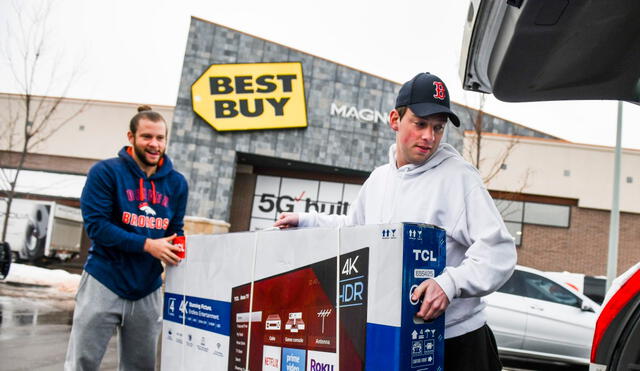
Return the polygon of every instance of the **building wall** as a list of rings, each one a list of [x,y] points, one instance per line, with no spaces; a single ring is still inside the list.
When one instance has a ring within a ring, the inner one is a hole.
[[[174,160],[177,169],[187,177],[190,187],[188,215],[231,221],[232,196],[240,197],[232,187],[243,177],[236,176],[239,153],[265,156],[285,162],[294,160],[300,167],[315,165],[367,172],[387,161],[387,150],[396,135],[385,123],[373,123],[331,115],[331,103],[376,110],[386,114],[393,107],[399,84],[361,71],[218,25],[194,18],[191,23],[176,108],[151,105],[166,118],[170,128],[168,152]],[[553,137],[484,113],[485,132],[483,150],[485,164],[496,163],[501,151],[513,138],[489,133],[534,137],[545,139],[521,138],[506,162],[507,167],[487,186],[492,190],[577,199],[578,206],[571,206],[571,224],[568,229],[523,224],[522,245],[518,248],[519,263],[545,270],[568,270],[590,274],[606,274],[613,149],[575,144],[564,141],[550,141]],[[211,64],[301,61],[303,68],[309,127],[301,129],[231,132],[218,132],[193,112],[191,100],[191,86]],[[130,118],[135,114],[138,104],[113,102],[88,101],[81,113],[39,146],[30,164],[34,168],[59,172],[84,172],[88,167],[86,162],[74,165],[72,159],[88,159],[92,161],[113,157],[120,147],[127,144],[126,134]],[[621,209],[620,232],[619,273],[640,260],[640,172],[640,151],[625,150],[623,156]],[[465,130],[471,130],[477,111],[452,102],[452,108],[461,119],[462,128],[448,126],[444,139],[464,154]],[[17,95],[0,94],[0,117],[4,123],[9,112],[19,112]],[[61,104],[62,118],[84,106],[85,101],[66,99]],[[15,155],[0,151],[0,161]],[[0,149],[6,149],[6,137],[1,137]],[[297,177],[296,172],[279,175]],[[570,176],[564,176],[564,170],[570,170]],[[631,183],[626,182],[627,175],[633,179]]]
[[[569,270],[576,273],[583,273],[593,275],[606,275],[607,264],[610,212],[573,206],[571,210],[571,228],[558,228],[527,224],[524,225],[522,243],[518,250],[518,264],[550,271],[558,271]],[[621,213],[617,264],[618,275],[640,261],[640,249],[638,248],[640,239],[640,214]]]
[[[594,275],[606,275],[612,193],[613,163],[614,159],[613,148],[573,143],[558,140],[527,138],[485,133],[482,140],[482,157],[481,174],[487,177],[493,164],[497,161],[509,146],[514,145],[505,161],[506,169],[501,170],[488,184],[488,188],[494,191],[515,192],[522,199],[543,196],[550,198],[548,203],[554,204],[553,197],[557,197],[575,200],[570,213],[570,228],[563,228],[524,224],[522,230],[522,242],[518,250],[518,263],[544,270],[557,271],[565,270]],[[640,150],[623,150],[621,162],[620,205],[620,221],[617,272],[622,273],[640,260],[640,251],[638,243],[640,239]],[[475,143],[474,134],[467,132],[465,147]]]
[[[46,139],[29,151],[37,154],[98,160],[114,157],[122,146],[128,145],[127,134],[130,119],[137,113],[137,107],[141,104],[64,98],[60,103],[54,114],[48,127],[50,129],[62,125],[59,130],[51,133],[47,130],[33,140]],[[4,130],[13,117],[21,122],[24,118],[23,102],[19,95],[0,93],[0,121]],[[19,128],[14,131],[14,144],[9,148],[9,135],[3,134],[0,138],[0,150],[20,150],[22,143],[20,136]],[[148,104],[155,110],[162,114],[168,125],[169,133],[173,117],[173,107]],[[42,101],[43,107],[50,107],[57,98],[47,97],[34,97],[33,107],[37,107]],[[60,172],[65,169],[55,169]]]
[[[387,114],[393,107],[400,84],[265,40],[192,17],[175,112],[170,150],[177,168],[187,176],[191,190],[187,214],[229,221],[237,153],[245,153],[367,172],[387,162],[388,147],[395,139],[395,134],[386,123],[363,122],[330,114],[332,103],[358,108],[374,110]],[[255,63],[261,62],[302,62],[309,127],[301,129],[271,130],[236,132],[218,132],[193,112],[191,100],[191,86],[212,64]],[[486,115],[490,130],[498,129],[521,135],[547,135]],[[476,112],[472,109],[453,104],[453,110],[460,116],[464,127],[472,127],[470,119]],[[444,139],[460,149],[464,130],[449,127]]]
[[[484,162],[481,167],[481,173],[486,175],[494,162],[515,139],[517,141],[505,162],[507,168],[501,172],[488,183],[488,189],[577,199],[579,207],[609,210],[612,204],[614,148],[572,143],[564,141],[484,134],[482,141],[482,155]],[[622,153],[621,164],[620,195],[620,211],[640,213],[640,150],[625,149]],[[467,145],[471,142],[472,136],[467,136]]]
[[[229,220],[229,215],[237,152],[247,153],[337,167],[370,171],[373,167],[386,162],[386,148],[394,140],[393,132],[384,125],[359,122],[330,115],[331,102],[336,102],[388,112],[393,105],[397,89],[397,84],[311,55],[217,25],[193,18],[191,22],[177,104],[174,112],[173,139],[170,149],[177,169],[187,176],[190,186],[190,197],[187,213],[216,219]],[[211,64],[244,63],[250,62],[302,62],[307,106],[308,127],[303,129],[269,130],[237,132],[217,132],[192,111],[190,87]]]

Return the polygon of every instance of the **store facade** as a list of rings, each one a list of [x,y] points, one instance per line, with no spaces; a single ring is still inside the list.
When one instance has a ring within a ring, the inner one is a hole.
[[[394,141],[394,132],[388,127],[387,118],[400,84],[315,56],[193,17],[187,44],[176,108],[152,105],[171,122],[168,152],[190,184],[187,216],[230,222],[232,231],[243,231],[271,226],[280,211],[315,211],[344,214],[349,211],[356,194],[371,170],[387,162],[389,145]],[[568,270],[596,275],[606,272],[613,149],[567,142],[485,113],[483,119],[483,179],[498,164],[500,172],[486,183],[518,247],[519,263],[545,270]],[[127,144],[123,134],[138,104],[90,101],[84,110],[42,147],[27,157],[25,172],[36,171],[83,175],[96,160],[112,157],[118,147]],[[638,197],[640,193],[640,150],[624,150],[622,155],[621,204],[618,268],[620,273],[640,260],[637,242],[640,237],[640,213]],[[472,119],[478,117],[478,111],[452,102],[452,108],[461,119],[461,128],[448,127],[444,139],[468,159],[472,157],[464,147],[473,142]],[[2,146],[0,153],[1,167],[14,168],[19,155]],[[73,110],[80,102],[68,98],[61,103],[62,110]],[[495,162],[510,144],[515,144],[504,164]],[[81,138],[106,138],[99,143]],[[9,96],[4,104],[11,104],[18,98]],[[79,192],[72,201],[77,207]]]
[[[400,84],[250,35],[196,18],[192,18],[173,123],[169,150],[178,168],[188,179],[190,186],[190,199],[186,213],[231,222],[231,231],[252,230],[272,225],[279,211],[316,211],[345,214],[369,172],[388,161],[388,149],[395,139],[395,135],[388,125],[388,113],[393,107]],[[453,103],[453,109],[463,122],[463,129],[449,128],[443,140],[461,149],[464,127],[470,128],[474,110]],[[502,127],[502,131],[533,136],[545,135],[487,115],[493,125]]]

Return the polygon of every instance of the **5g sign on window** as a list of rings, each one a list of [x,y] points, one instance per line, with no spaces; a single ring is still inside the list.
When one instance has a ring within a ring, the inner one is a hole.
[[[290,196],[285,195],[281,196],[277,196],[273,194],[261,194],[260,201],[258,208],[263,212],[268,213],[275,209],[278,213],[285,212],[293,212],[294,210],[295,203],[303,200],[299,199],[295,199]],[[306,198],[304,201],[304,212],[314,211],[324,213],[346,215],[349,207],[349,202],[345,201],[331,202],[319,202]]]
[[[346,215],[357,195],[361,185],[322,181],[268,176],[258,176],[256,186],[253,203],[250,229],[253,230],[271,227],[279,214],[283,212],[306,212],[315,211],[321,213]]]

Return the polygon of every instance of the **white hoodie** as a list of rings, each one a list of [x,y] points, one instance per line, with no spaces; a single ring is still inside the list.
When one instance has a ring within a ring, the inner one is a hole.
[[[469,163],[449,144],[442,143],[428,161],[420,165],[409,164],[397,169],[395,144],[389,148],[389,163],[375,169],[364,184],[347,216],[325,215],[314,212],[300,214],[299,227],[322,226],[338,226],[406,222],[415,222],[431,224],[444,228],[447,236],[447,268],[435,279],[449,299],[450,304],[446,311],[445,324],[445,337],[450,338],[462,335],[480,328],[486,323],[485,305],[480,298],[498,289],[511,275],[516,263],[516,251],[513,239],[507,230],[493,201],[486,189],[477,170]]]

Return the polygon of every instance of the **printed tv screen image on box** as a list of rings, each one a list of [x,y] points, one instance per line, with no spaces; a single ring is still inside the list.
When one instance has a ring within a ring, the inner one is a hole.
[[[441,228],[408,222],[332,229],[315,228],[292,230],[188,236],[188,255],[180,265],[168,268],[166,281],[162,354],[162,369],[167,370],[225,369],[232,370],[328,370],[392,370],[430,371],[442,370],[444,347],[444,315],[428,323],[415,318],[420,302],[411,300],[411,292],[423,281],[441,273],[446,263],[446,234]]]
[[[336,308],[336,259],[332,258],[254,282],[253,287],[253,302],[251,302],[251,283],[234,287],[232,293],[229,370],[245,369],[249,356],[249,369],[276,370],[285,369],[296,370],[335,369],[337,365],[337,351],[336,326],[338,314]],[[340,368],[351,370],[364,370],[367,304],[368,247],[341,256],[339,265],[341,269],[339,290],[340,310]]]

